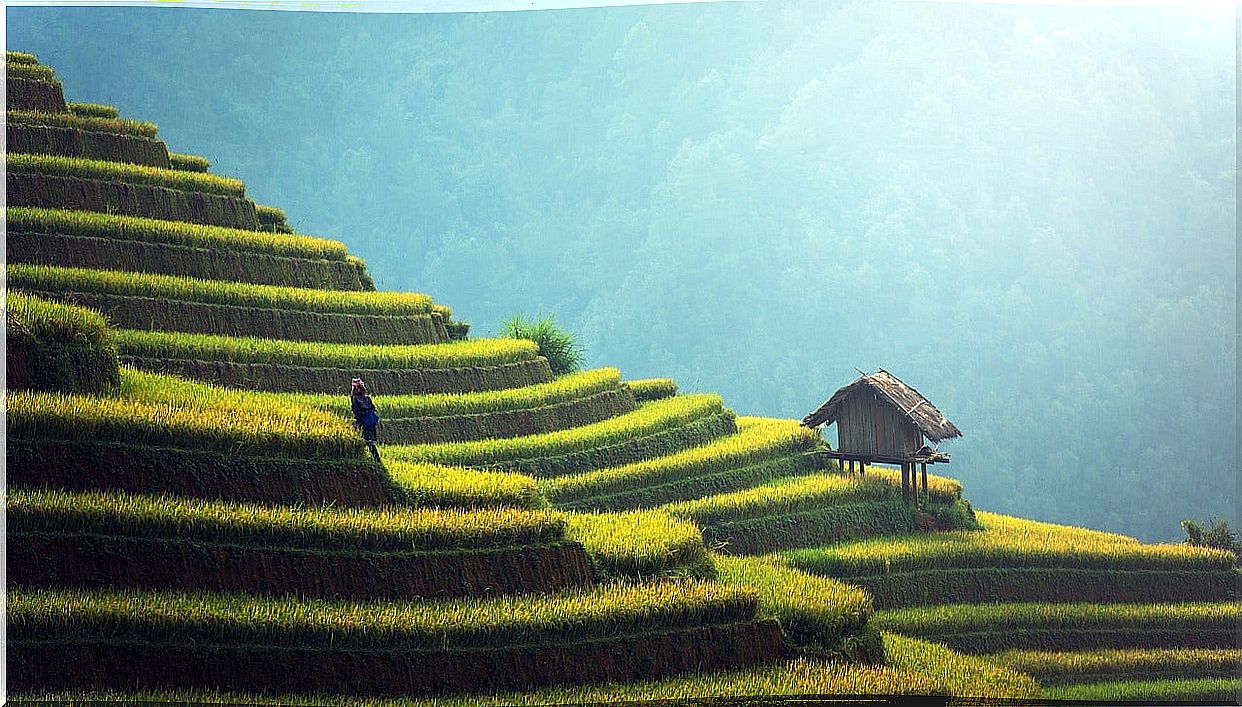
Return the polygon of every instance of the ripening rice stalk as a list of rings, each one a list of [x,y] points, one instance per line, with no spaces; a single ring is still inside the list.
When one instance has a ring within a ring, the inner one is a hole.
[[[154,138],[157,133],[157,126],[153,123],[126,119],[108,118],[92,115],[84,115],[70,112],[60,113],[51,113],[40,111],[18,110],[7,110],[8,123],[38,126],[60,127],[128,135],[139,137]]]
[[[63,156],[16,154],[10,153],[7,158],[7,170],[10,172],[120,181],[133,184],[144,184],[186,191],[193,191],[239,198],[244,197],[244,184],[239,180],[208,174],[124,163]]]
[[[104,119],[115,120],[119,118],[119,111],[114,107],[109,105],[89,103],[73,102],[69,102],[67,106],[70,112],[77,116],[101,118]]]

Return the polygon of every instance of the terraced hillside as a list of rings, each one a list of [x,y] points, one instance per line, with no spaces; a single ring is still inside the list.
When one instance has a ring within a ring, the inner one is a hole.
[[[861,693],[1032,697],[1044,682],[1163,679],[1181,667],[1198,671],[1204,691],[1221,689],[1222,622],[1236,616],[1230,559],[1218,552],[1140,545],[1127,539],[980,514],[981,530],[953,480],[933,477],[930,498],[917,512],[902,504],[896,474],[876,469],[855,477],[821,461],[819,434],[792,421],[737,416],[714,394],[680,394],[669,380],[625,381],[615,368],[555,376],[529,340],[468,339],[468,327],[426,294],[375,292],[365,265],[336,241],[293,233],[282,211],[247,199],[243,183],[212,175],[206,159],[170,152],[151,124],[122,118],[109,106],[66,103],[54,73],[30,55],[8,53],[8,356],[9,690],[22,697],[111,696],[211,700],[343,702],[362,696],[407,700],[438,697],[499,704],[702,695]],[[370,460],[350,423],[348,383],[364,377],[382,413],[382,463]],[[968,602],[1023,602],[992,620],[1026,621],[1021,630],[996,631],[983,611],[965,613],[982,628],[952,624],[956,605]],[[1090,614],[1118,636],[1115,653],[1100,653],[1065,619]],[[1189,626],[1201,640],[1187,653],[1172,636]],[[919,635],[992,658],[962,655]]]

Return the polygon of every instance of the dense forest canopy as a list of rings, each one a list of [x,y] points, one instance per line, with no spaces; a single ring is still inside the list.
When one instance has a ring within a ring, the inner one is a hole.
[[[514,312],[551,312],[586,343],[589,365],[619,365],[628,377],[672,375],[688,390],[720,391],[743,414],[802,417],[863,369],[886,368],[922,391],[964,431],[947,472],[961,479],[977,507],[1130,533],[1149,540],[1176,539],[1181,518],[1237,516],[1234,17],[1231,10],[1004,6],[804,0],[457,15],[364,15],[145,8],[8,8],[7,43],[56,67],[72,97],[116,104],[124,114],[155,120],[172,149],[210,156],[216,173],[244,178],[257,201],[283,207],[299,231],[342,239],[368,262],[381,288],[428,291],[474,323],[474,335],[495,334]]]

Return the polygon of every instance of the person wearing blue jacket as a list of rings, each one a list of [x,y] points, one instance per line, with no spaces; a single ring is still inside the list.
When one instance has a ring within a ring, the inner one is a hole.
[[[367,392],[364,382],[359,378],[354,378],[352,382],[351,408],[355,419],[355,424],[359,428],[373,458],[377,463],[380,459],[377,447],[377,426],[380,418],[377,409]]]

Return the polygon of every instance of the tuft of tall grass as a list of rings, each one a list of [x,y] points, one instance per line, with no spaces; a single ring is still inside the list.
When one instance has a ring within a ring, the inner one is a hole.
[[[462,508],[506,508],[539,509],[548,506],[546,499],[539,493],[532,477],[515,473],[484,471],[464,468],[402,462],[387,460],[385,464],[391,478],[402,494],[404,503],[417,507]]]
[[[169,152],[169,158],[173,169],[181,171],[200,173],[207,173],[211,166],[210,162],[207,158],[195,155]]]
[[[715,571],[699,530],[692,524],[658,511],[630,511],[619,513],[575,513],[567,515],[567,537],[583,544],[598,575],[607,578],[627,577],[641,579],[672,576],[714,577]]]
[[[164,332],[147,332],[132,330],[117,330],[116,335],[121,354],[134,357],[268,364],[347,369],[427,369],[494,366],[534,359],[537,353],[534,345],[526,340],[486,339],[440,344],[370,346],[351,344],[336,344]]]
[[[150,122],[79,114],[71,112],[51,112],[9,109],[6,118],[9,123],[27,125],[69,128],[100,132],[105,132],[149,138],[155,138],[158,130],[156,124]]]
[[[143,273],[41,265],[10,264],[7,275],[8,287],[43,292],[77,292],[190,301],[249,308],[294,310],[311,312],[383,315],[428,314],[431,310],[431,296],[417,293],[339,291],[250,284]]]
[[[691,423],[723,411],[723,402],[718,395],[700,394],[677,397],[647,404],[632,412],[596,423],[566,430],[514,438],[451,443],[399,446],[389,448],[389,455],[397,459],[466,466],[483,466],[533,458],[553,456],[598,447],[652,434]],[[439,345],[444,347],[459,346],[471,342]]]
[[[667,378],[652,378],[626,381],[626,385],[630,388],[637,400],[644,401],[658,400],[676,395],[678,390],[677,385],[673,379]]]
[[[10,153],[7,157],[7,171],[14,173],[35,174],[119,181],[134,184],[143,184],[185,191],[192,191],[238,198],[245,197],[245,186],[240,180],[208,174],[124,163],[65,156],[18,154]]]
[[[6,333],[9,387],[14,388],[24,387],[42,391],[61,391],[73,393],[101,392],[119,384],[118,354],[115,340],[103,317],[89,309],[46,301],[11,291],[6,296]]]
[[[573,335],[558,326],[552,314],[541,314],[531,320],[519,315],[514,315],[502,329],[501,335],[511,338],[527,339],[537,343],[540,355],[547,359],[554,375],[560,376],[577,371],[581,366],[586,354]]]
[[[615,389],[620,383],[620,372],[614,368],[603,368],[567,375],[546,383],[500,390],[465,393],[377,396],[377,405],[381,406],[386,419],[426,417],[440,417],[494,413],[530,409],[584,398],[597,393]],[[340,395],[318,394],[286,394],[298,402],[334,412],[339,415],[352,417],[349,399]]]
[[[15,78],[46,82],[56,82],[55,71],[50,67],[38,64],[6,61],[6,74],[8,78]]]
[[[58,234],[177,245],[201,248],[262,253],[286,257],[320,260],[344,261],[348,254],[342,242],[302,235],[278,235],[261,231],[252,231],[171,221],[80,211],[9,206],[6,210],[8,229],[12,231]]]
[[[101,104],[74,102],[69,102],[67,106],[70,112],[77,116],[92,117],[113,120],[119,119],[119,111],[113,106]]]
[[[6,50],[6,62],[13,64],[39,64],[36,55],[30,53],[10,50]]]
[[[267,227],[279,225],[287,223],[287,213],[278,207],[268,205],[256,204],[255,208],[257,216],[261,225]]]

